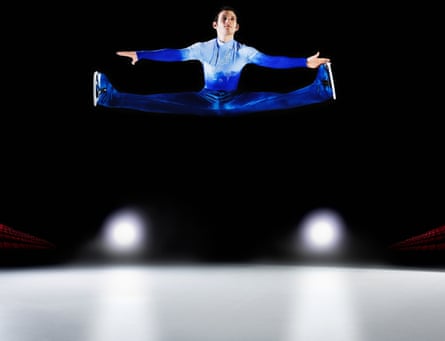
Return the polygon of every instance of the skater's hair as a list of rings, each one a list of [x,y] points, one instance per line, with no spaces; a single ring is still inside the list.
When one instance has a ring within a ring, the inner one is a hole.
[[[227,5],[223,5],[225,6],[221,6],[218,11],[217,11],[215,15],[214,20],[216,22],[218,21],[219,15],[222,11],[230,11],[234,12],[234,13],[236,17],[237,22],[239,23],[239,13],[234,7]]]

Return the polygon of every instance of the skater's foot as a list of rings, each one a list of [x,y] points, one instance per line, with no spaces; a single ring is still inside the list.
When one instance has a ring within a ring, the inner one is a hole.
[[[321,96],[327,99],[336,99],[336,97],[331,67],[331,63],[325,63],[327,64],[320,65],[318,69],[318,73],[317,75],[316,82],[318,85],[319,92]]]
[[[332,97],[335,101],[336,97],[336,93],[335,90],[334,79],[332,70],[332,66],[331,62],[329,62],[326,64],[326,68],[328,72],[328,75],[327,86],[330,87],[332,93]]]
[[[96,107],[100,96],[101,95],[107,91],[106,85],[101,83],[102,74],[100,72],[96,71],[95,71],[93,75],[93,105]]]

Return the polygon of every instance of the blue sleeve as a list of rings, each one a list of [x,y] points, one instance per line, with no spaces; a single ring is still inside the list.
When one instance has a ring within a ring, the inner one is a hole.
[[[165,49],[153,50],[146,50],[136,51],[136,53],[138,60],[145,59],[156,61],[173,62],[184,61],[188,59],[188,49],[175,49],[163,48]]]
[[[297,57],[275,56],[265,54],[261,52],[257,52],[252,58],[251,62],[254,64],[265,67],[278,69],[293,68],[307,68],[307,58]]]

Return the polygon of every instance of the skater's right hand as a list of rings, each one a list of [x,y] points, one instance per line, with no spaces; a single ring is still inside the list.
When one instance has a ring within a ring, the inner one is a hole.
[[[134,65],[137,61],[138,60],[137,55],[135,51],[120,51],[116,52],[117,55],[129,58],[131,59],[131,64],[133,64]]]

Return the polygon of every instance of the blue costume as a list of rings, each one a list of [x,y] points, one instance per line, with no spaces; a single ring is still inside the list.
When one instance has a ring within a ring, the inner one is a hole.
[[[234,40],[224,43],[215,38],[208,41],[195,43],[185,48],[179,49],[167,49],[136,51],[138,60],[148,59],[153,61],[168,62],[175,62],[196,60],[202,64],[204,76],[204,87],[200,91],[151,94],[136,94],[121,92],[114,88],[104,73],[96,72],[94,81],[95,105],[113,108],[119,108],[150,112],[182,114],[213,115],[233,115],[263,111],[282,110],[311,104],[320,103],[335,98],[334,89],[327,65],[320,65],[315,81],[309,85],[287,93],[271,92],[243,92],[237,91],[242,69],[248,64],[253,64],[264,67],[279,69],[306,67],[306,58],[267,55],[254,48]]]

